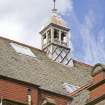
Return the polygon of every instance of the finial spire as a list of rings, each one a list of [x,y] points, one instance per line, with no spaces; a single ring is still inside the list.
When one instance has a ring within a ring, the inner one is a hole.
[[[54,12],[56,12],[57,11],[56,6],[56,0],[53,0],[54,4],[54,6],[52,10]]]
[[[56,0],[53,0],[54,4],[54,8],[52,9],[55,9],[55,6]]]

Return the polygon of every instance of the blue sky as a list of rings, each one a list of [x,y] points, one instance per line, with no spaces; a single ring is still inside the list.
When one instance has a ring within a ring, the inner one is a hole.
[[[69,26],[71,30],[70,32],[71,34],[71,38],[70,40],[72,44],[72,54],[73,58],[89,64],[101,63],[105,63],[105,53],[104,55],[105,49],[105,4],[105,0],[57,0],[57,7],[60,13]],[[1,0],[0,3],[0,36],[6,37],[23,43],[28,44],[35,47],[40,48],[40,36],[38,32],[39,32],[41,27],[48,18],[49,17],[52,6],[52,0],[40,0],[43,1],[37,0]]]
[[[65,17],[68,22],[68,23],[71,28],[71,38],[73,49],[72,53],[75,59],[77,59],[85,62],[91,64],[100,63],[105,63],[105,54],[104,56],[105,48],[105,15],[105,0],[73,0],[73,9],[70,15],[66,17]]]

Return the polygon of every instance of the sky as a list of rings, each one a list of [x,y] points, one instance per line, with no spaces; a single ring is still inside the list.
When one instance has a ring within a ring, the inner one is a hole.
[[[70,43],[70,47],[72,48],[71,52],[72,54],[72,58],[88,64],[105,63],[105,53],[104,55],[105,49],[105,4],[105,0],[57,0],[56,4],[56,8],[58,9],[60,14],[70,28],[70,40],[69,38]],[[51,14],[51,10],[53,6],[53,0],[0,0],[0,36],[8,38],[13,40],[30,45],[37,48],[41,48],[41,36],[39,33],[41,28],[45,23],[48,18]]]

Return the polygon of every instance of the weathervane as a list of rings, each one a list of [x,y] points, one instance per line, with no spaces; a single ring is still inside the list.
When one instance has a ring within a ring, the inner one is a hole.
[[[53,12],[57,11],[56,6],[56,0],[53,0],[54,4],[54,6],[52,10]]]
[[[55,9],[55,6],[56,0],[52,0],[54,1],[54,8],[52,9]]]

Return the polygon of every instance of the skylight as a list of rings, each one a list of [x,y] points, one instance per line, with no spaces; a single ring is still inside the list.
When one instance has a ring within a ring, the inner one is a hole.
[[[32,52],[30,48],[24,46],[14,43],[10,43],[10,44],[14,49],[16,52],[22,54],[27,55],[32,57],[36,57],[34,53]]]
[[[63,85],[67,92],[70,93],[74,92],[75,91],[81,87],[73,85],[72,84],[64,83]]]

